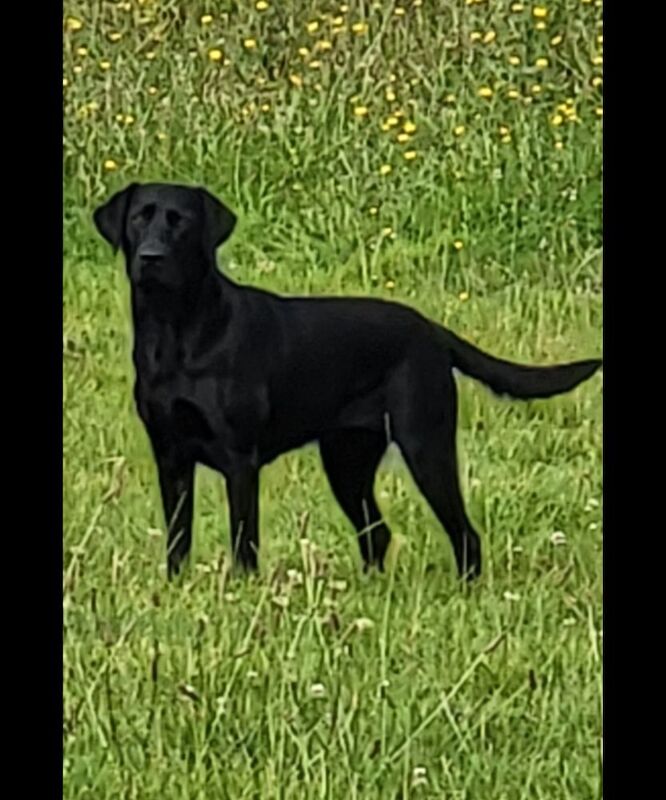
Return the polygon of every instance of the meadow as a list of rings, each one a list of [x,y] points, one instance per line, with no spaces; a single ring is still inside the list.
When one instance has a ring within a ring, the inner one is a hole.
[[[469,589],[458,585],[450,544],[395,452],[390,452],[376,482],[379,502],[395,535],[388,573],[363,575],[354,532],[333,499],[314,446],[288,454],[262,471],[262,570],[258,577],[241,579],[229,569],[226,497],[222,477],[202,469],[198,472],[194,549],[188,570],[178,583],[166,584],[163,525],[149,444],[132,406],[131,324],[123,265],[92,228],[91,211],[113,191],[136,179],[203,184],[238,213],[239,225],[218,260],[233,279],[287,294],[355,294],[403,301],[498,356],[536,364],[598,356],[602,345],[602,10],[600,0],[551,0],[539,4],[484,0],[413,0],[381,2],[156,0],[120,2],[65,0],[63,21],[64,217],[63,443],[64,797],[71,800],[247,798],[443,798],[447,800],[584,800],[601,797],[602,713],[602,375],[562,398],[524,403],[495,398],[474,382],[460,376],[459,461],[466,506],[482,537],[485,575]]]

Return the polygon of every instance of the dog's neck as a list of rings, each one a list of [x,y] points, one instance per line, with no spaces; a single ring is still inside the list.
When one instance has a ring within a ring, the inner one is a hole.
[[[190,286],[176,290],[156,284],[149,287],[138,285],[131,286],[132,307],[135,327],[139,333],[142,329],[166,326],[182,329],[203,323],[208,316],[208,309],[216,308],[216,316],[224,313],[224,309],[231,301],[234,285],[216,270],[206,271],[203,278]]]

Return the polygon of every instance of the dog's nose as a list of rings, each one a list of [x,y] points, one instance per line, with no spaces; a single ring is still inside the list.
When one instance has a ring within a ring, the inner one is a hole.
[[[166,257],[166,249],[158,244],[146,244],[139,249],[138,254],[139,258],[145,263],[154,263],[160,261]]]

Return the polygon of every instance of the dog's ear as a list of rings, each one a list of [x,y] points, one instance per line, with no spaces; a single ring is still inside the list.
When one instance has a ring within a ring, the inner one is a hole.
[[[96,209],[93,214],[93,220],[99,232],[111,245],[116,253],[122,242],[127,211],[132,194],[138,184],[132,183],[124,189],[116,193],[104,204]]]
[[[234,229],[237,219],[234,213],[203,187],[199,189],[202,200],[204,212],[204,246],[207,251],[215,250],[228,239]]]

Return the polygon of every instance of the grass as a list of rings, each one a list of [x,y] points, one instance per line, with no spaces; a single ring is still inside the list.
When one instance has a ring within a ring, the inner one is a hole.
[[[601,378],[551,402],[501,402],[467,379],[459,379],[461,476],[469,513],[482,533],[486,573],[469,591],[457,585],[450,545],[394,452],[378,476],[377,493],[398,541],[389,574],[362,576],[353,532],[332,498],[314,447],[288,454],[262,472],[262,573],[243,581],[230,574],[223,480],[203,469],[198,474],[195,544],[190,567],[178,585],[166,584],[162,524],[148,442],[132,408],[131,335],[123,270],[91,227],[93,206],[130,180],[155,179],[204,184],[239,213],[240,225],[222,255],[223,267],[238,280],[286,293],[362,294],[405,301],[497,355],[537,363],[595,356],[601,349],[601,10],[598,3],[561,0],[538,5],[503,2],[348,3],[255,2],[66,2],[64,44],[64,662],[64,797],[69,798],[486,798],[595,798],[601,795]]]

